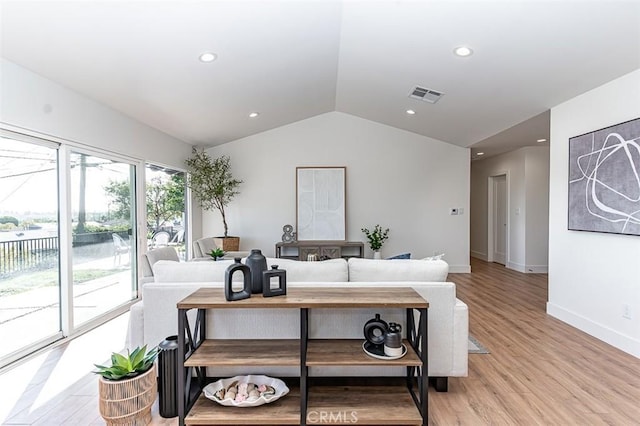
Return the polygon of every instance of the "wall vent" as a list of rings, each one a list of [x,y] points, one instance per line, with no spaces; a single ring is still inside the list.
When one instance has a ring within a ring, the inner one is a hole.
[[[418,86],[416,86],[410,91],[409,97],[420,100],[430,103],[435,104],[445,93],[440,92],[430,89]]]

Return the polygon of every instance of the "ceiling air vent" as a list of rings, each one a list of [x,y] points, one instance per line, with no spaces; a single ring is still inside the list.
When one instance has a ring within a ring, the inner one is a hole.
[[[420,100],[430,103],[434,104],[445,94],[431,89],[415,86],[410,93],[408,97]]]

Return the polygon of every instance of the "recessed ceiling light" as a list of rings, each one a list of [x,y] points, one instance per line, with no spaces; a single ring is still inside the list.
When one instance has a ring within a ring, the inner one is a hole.
[[[249,115],[250,118],[255,118],[259,116],[259,112],[251,112]]]
[[[407,109],[409,110],[406,110],[406,113],[409,115],[414,115],[417,113],[413,110],[411,109]]]
[[[538,139],[537,142],[540,143],[545,142],[548,140],[544,138],[540,139]]]
[[[477,156],[481,156],[484,155],[484,152],[480,152],[476,153]]]
[[[464,46],[459,46],[454,49],[454,54],[461,57],[465,57],[469,56],[473,54],[473,50],[471,48]]]
[[[209,52],[204,52],[206,53],[201,54],[199,58],[200,60],[201,61],[206,63],[215,61],[217,59],[217,55],[213,53]]]

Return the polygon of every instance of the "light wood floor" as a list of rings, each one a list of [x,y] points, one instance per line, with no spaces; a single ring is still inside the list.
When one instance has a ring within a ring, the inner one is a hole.
[[[640,425],[640,360],[614,348],[546,314],[545,309],[547,298],[547,275],[518,273],[498,265],[472,259],[472,274],[450,274],[449,279],[457,284],[457,296],[468,304],[470,315],[470,333],[491,351],[491,355],[469,354],[469,377],[450,380],[449,393],[430,392],[431,422],[438,425],[481,425],[485,424],[520,425]]]
[[[450,379],[448,394],[430,391],[430,424],[438,425],[640,425],[640,361],[545,314],[547,295],[547,275],[517,273],[501,266],[472,259],[472,274],[450,274],[449,280],[457,284],[458,297],[469,305],[471,334],[490,350],[492,354],[469,354],[469,377]],[[106,360],[110,352],[106,349],[123,342],[126,325],[125,317],[114,320],[100,329],[44,354],[0,375],[0,420],[1,424],[68,425],[104,425],[98,413],[97,380],[91,373],[91,363]],[[153,425],[176,425],[178,419],[162,419],[155,407]]]

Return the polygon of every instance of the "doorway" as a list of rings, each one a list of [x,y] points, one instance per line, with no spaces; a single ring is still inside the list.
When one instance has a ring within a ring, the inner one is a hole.
[[[508,260],[509,223],[508,218],[508,178],[506,173],[489,177],[488,188],[488,193],[489,197],[488,202],[488,261],[506,265]]]

